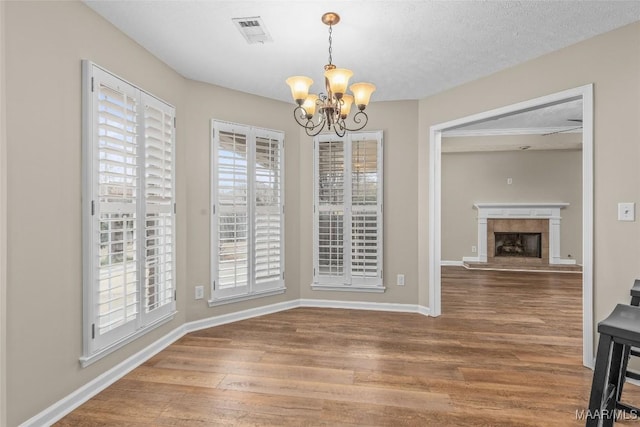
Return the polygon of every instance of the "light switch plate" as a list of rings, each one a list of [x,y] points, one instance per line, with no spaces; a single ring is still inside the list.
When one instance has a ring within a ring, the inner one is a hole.
[[[635,202],[629,203],[618,203],[618,221],[635,221]]]
[[[203,299],[204,297],[204,286],[199,285],[201,286],[195,286],[195,298],[196,300]]]

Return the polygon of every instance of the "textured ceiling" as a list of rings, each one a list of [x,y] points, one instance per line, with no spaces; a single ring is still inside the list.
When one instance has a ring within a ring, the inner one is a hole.
[[[640,19],[640,1],[354,1],[207,1],[179,0],[127,1],[84,1],[90,7],[182,75],[188,78],[274,99],[290,101],[290,92],[283,80],[292,75],[306,75],[315,80],[312,91],[321,92],[322,71],[328,57],[328,29],[319,19],[324,12],[333,11],[341,15],[342,21],[333,28],[333,64],[355,71],[351,82],[368,81],[378,86],[371,101],[420,99],[622,26]],[[273,42],[249,45],[233,23],[232,18],[261,16]]]

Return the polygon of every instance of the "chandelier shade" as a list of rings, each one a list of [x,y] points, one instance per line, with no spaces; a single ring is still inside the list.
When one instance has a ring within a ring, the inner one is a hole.
[[[311,119],[315,113],[318,97],[318,96],[314,94],[309,94],[302,105],[302,108],[304,109],[307,119]]]
[[[349,81],[354,73],[350,70],[336,67],[332,62],[332,27],[340,21],[340,16],[332,11],[322,15],[322,22],[329,26],[329,63],[324,67],[325,93],[308,94],[314,80],[305,76],[296,76],[290,77],[285,81],[290,87],[293,99],[297,105],[294,110],[294,117],[297,123],[306,130],[307,135],[312,136],[317,135],[325,129],[329,130],[333,129],[336,134],[341,137],[348,131],[355,131],[363,129],[368,121],[368,116],[364,111],[376,87],[370,83],[356,83],[349,86]],[[347,125],[346,121],[354,103],[359,110],[352,117],[353,125]],[[347,93],[348,87],[352,94]]]
[[[324,74],[333,93],[339,100],[345,92],[346,92],[349,80],[353,76],[353,72],[351,70],[340,68],[333,68],[335,69],[326,70]]]
[[[294,76],[287,79],[286,83],[290,86],[293,98],[300,106],[304,101],[307,98],[310,86],[313,84],[313,80],[307,77],[303,76]]]
[[[368,83],[355,83],[349,88],[353,94],[355,102],[359,109],[363,110],[368,104],[370,100],[371,95],[376,89],[375,85]]]
[[[341,116],[339,116],[343,119],[346,119],[350,113],[351,107],[354,101],[354,97],[352,95],[346,94],[342,96]]]

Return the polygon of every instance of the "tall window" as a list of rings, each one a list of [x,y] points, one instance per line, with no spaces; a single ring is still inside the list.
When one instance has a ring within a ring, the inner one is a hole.
[[[283,149],[284,133],[213,120],[212,125],[212,237],[212,294],[211,305],[264,295],[284,292],[284,226]]]
[[[174,174],[175,112],[174,108],[93,64],[84,61],[84,115],[83,120],[84,182],[84,309],[85,331],[83,363],[87,364],[173,316],[175,311],[174,200]]]
[[[380,292],[384,291],[382,279],[382,197],[383,193],[382,170],[382,131],[350,133],[342,137],[326,134],[314,137],[315,160],[314,165],[314,271],[313,288]]]

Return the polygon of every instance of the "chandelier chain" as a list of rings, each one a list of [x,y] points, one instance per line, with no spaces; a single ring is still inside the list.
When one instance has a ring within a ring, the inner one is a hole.
[[[329,54],[328,61],[329,65],[332,65],[332,27],[333,26],[329,25],[329,39],[328,37],[329,44],[329,48],[328,50]]]

